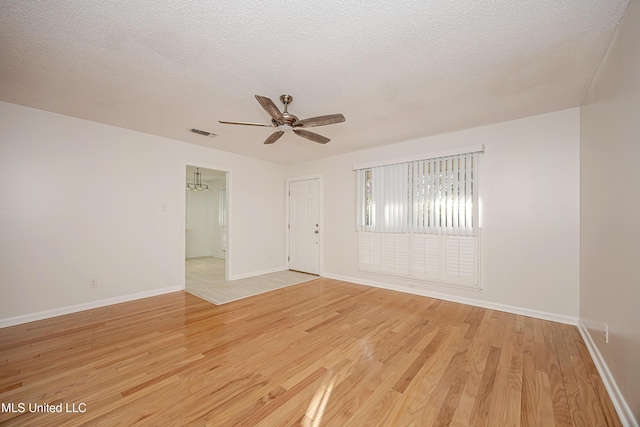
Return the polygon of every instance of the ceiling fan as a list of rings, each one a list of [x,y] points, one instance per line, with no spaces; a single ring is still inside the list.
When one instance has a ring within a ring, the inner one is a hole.
[[[271,125],[266,124],[245,122],[223,121],[218,121],[223,124],[228,124],[254,126],[273,127],[278,129],[265,140],[264,144],[272,144],[278,140],[285,132],[292,131],[299,136],[321,144],[326,144],[330,139],[316,133],[303,129],[304,128],[314,127],[339,123],[344,122],[346,118],[341,114],[336,114],[321,116],[300,120],[294,115],[287,111],[287,107],[292,102],[293,97],[289,95],[281,95],[280,99],[284,106],[282,113],[270,98],[257,95],[254,96],[260,104],[271,117]]]

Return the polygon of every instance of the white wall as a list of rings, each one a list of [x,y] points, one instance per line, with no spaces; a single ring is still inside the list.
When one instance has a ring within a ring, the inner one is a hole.
[[[480,157],[480,198],[482,237],[481,252],[481,292],[426,284],[416,284],[416,291],[432,295],[436,294],[461,301],[468,297],[487,306],[515,309],[564,321],[577,322],[579,290],[579,108],[563,111],[336,156],[289,167],[288,177],[318,173],[325,175],[325,199],[324,274],[363,283],[376,282],[409,290],[410,282],[397,278],[376,276],[359,272],[357,268],[357,236],[355,230],[355,175],[351,168],[354,164],[483,143],[486,151]]]
[[[230,171],[230,212],[232,264],[230,268],[233,275],[249,275],[255,272],[284,268],[284,187],[285,167],[276,164],[168,139],[7,103],[0,102],[0,324],[8,324],[7,319],[136,294],[159,292],[184,286],[185,190],[185,166],[189,164]],[[89,280],[98,278],[98,288],[89,290]]]
[[[219,222],[219,195],[220,190],[225,188],[225,180],[223,178],[212,180],[202,180],[202,183],[208,185],[211,191],[207,192],[197,191],[186,191],[186,228],[185,232],[186,240],[186,258],[209,256],[221,258],[225,258],[225,252],[222,247],[222,232]]]
[[[640,133],[640,1],[631,0],[618,32],[581,108],[581,273],[580,318],[597,350],[595,360],[601,357],[623,397],[635,418],[640,421]],[[605,322],[609,328],[609,344],[605,343],[603,331]],[[614,385],[613,399],[618,396]]]

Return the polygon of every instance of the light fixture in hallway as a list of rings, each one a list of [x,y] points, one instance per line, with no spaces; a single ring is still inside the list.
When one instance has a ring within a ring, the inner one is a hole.
[[[206,184],[202,184],[201,179],[201,173],[199,172],[199,168],[196,168],[196,170],[194,173],[194,182],[192,183],[187,183],[186,186],[186,190],[193,191],[211,191],[208,185]]]

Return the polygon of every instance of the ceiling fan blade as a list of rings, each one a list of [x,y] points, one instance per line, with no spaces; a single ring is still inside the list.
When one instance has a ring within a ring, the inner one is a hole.
[[[265,140],[264,144],[272,144],[278,140],[284,133],[283,131],[279,131],[275,132],[266,139],[268,140]]]
[[[278,108],[273,102],[270,98],[265,97],[257,95],[254,96],[260,104],[274,120],[280,124],[284,124],[284,118],[282,114]]]
[[[301,120],[296,122],[295,125],[297,127],[311,127],[327,125],[339,123],[343,122],[347,119],[341,114],[334,114],[328,115],[315,117]]]
[[[294,132],[298,135],[302,137],[321,144],[325,144],[330,141],[330,139],[318,134],[308,131],[300,129],[293,129]]]
[[[260,123],[243,122],[229,121],[225,121],[219,120],[219,123],[226,124],[240,125],[255,126],[269,127],[273,127],[273,125],[262,124]]]

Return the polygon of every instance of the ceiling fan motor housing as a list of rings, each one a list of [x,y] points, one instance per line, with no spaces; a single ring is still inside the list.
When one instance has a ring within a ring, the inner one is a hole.
[[[284,120],[284,124],[287,125],[292,126],[297,120],[298,122],[298,117],[294,115],[287,112],[283,112],[282,115]],[[280,124],[274,119],[272,119],[272,124],[273,122],[274,126],[279,126]]]

